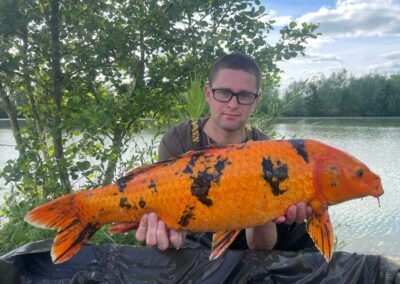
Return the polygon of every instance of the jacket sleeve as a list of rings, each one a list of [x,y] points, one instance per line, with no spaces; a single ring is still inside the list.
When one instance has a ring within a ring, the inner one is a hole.
[[[284,224],[277,224],[277,230],[278,236],[276,245],[274,247],[275,250],[294,251],[305,250],[318,251],[313,242],[306,229],[306,223],[299,224],[295,224],[290,225]]]

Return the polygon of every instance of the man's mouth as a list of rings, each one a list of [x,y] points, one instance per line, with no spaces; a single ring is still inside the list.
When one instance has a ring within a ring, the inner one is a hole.
[[[240,117],[240,115],[239,114],[235,114],[223,113],[224,116],[235,118],[233,117]]]

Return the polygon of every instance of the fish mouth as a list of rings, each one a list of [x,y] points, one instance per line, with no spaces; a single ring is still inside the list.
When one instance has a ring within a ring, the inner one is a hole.
[[[384,191],[382,186],[380,177],[378,176],[376,176],[375,179],[375,186],[373,191],[372,192],[372,196],[377,197],[375,198],[379,198],[382,194],[383,196]]]

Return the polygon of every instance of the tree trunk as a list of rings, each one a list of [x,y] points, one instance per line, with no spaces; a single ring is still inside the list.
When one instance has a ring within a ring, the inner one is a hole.
[[[145,33],[143,23],[139,28],[139,39],[140,57],[139,68],[137,76],[135,85],[139,87],[140,89],[144,87],[144,83],[145,63],[145,59],[146,55],[145,48],[146,48],[145,43]],[[143,0],[141,4],[141,8],[140,17],[139,21],[144,22],[144,20],[146,13],[146,8]]]
[[[19,124],[17,118],[15,107],[9,98],[5,93],[2,87],[1,82],[0,84],[0,107],[2,107],[7,114],[7,115],[10,120],[10,122],[13,133],[14,138],[16,142],[17,147],[16,148],[19,152],[20,156],[21,155],[26,151],[24,151],[24,147],[22,147],[22,138],[21,136]]]
[[[31,81],[28,62],[28,30],[26,25],[22,30],[23,50],[23,72],[24,76],[23,76],[26,88],[31,109],[36,131],[38,135],[36,135],[40,138],[41,142],[45,144],[45,135],[42,123],[39,115],[37,109],[37,105],[33,95],[33,89],[31,85]]]
[[[59,10],[60,2],[59,0],[51,0],[51,16],[50,20],[51,42],[51,59],[53,86],[52,98],[55,104],[55,108],[53,115],[52,135],[56,160],[60,181],[61,181],[63,194],[67,194],[71,192],[71,185],[69,179],[69,175],[64,161],[62,135],[61,121],[62,83],[62,73],[60,65],[61,58],[60,49],[60,25],[59,27],[60,14]]]
[[[118,159],[119,155],[112,155],[109,161],[108,162],[106,171],[104,177],[103,181],[103,185],[106,185],[111,184],[115,175]],[[120,153],[123,146],[122,140],[123,141],[124,136],[121,127],[117,124],[114,129],[112,143],[112,154],[116,153]]]
[[[34,97],[33,93],[34,91],[31,82],[30,67],[28,63],[29,62],[28,49],[28,29],[26,25],[22,29],[22,33],[23,47],[22,51],[23,55],[23,76],[27,95],[30,106],[32,116],[36,134],[33,138],[37,145],[44,145],[47,147],[40,147],[42,150],[36,153],[37,160],[40,165],[43,165],[43,160],[47,160],[49,156],[45,132],[39,114],[37,107],[37,103]],[[44,179],[42,181],[43,183],[42,187],[44,196],[48,195],[46,188],[46,180]]]

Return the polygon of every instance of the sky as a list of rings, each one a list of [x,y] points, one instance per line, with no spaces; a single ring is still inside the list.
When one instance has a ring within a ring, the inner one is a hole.
[[[328,77],[331,73],[345,69],[356,76],[360,76],[371,73],[389,74],[400,73],[400,0],[339,0],[335,1],[309,0],[264,0],[260,2],[266,7],[268,18],[276,20],[274,27],[276,33],[272,34],[270,39],[272,42],[278,38],[279,29],[291,21],[316,23],[320,25],[318,30],[322,35],[315,40],[309,40],[305,55],[277,64],[283,71],[281,84],[283,88],[294,81],[321,76],[321,73]]]

